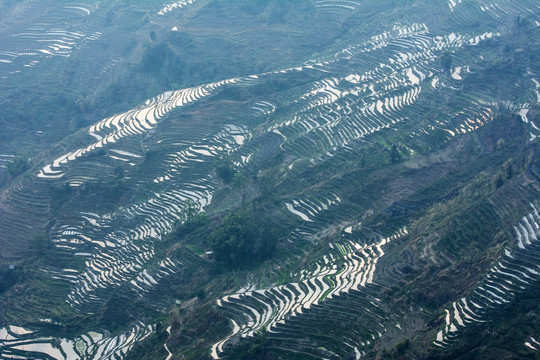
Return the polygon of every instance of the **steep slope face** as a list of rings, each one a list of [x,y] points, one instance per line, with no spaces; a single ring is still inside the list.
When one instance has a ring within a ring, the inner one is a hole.
[[[533,356],[539,338],[534,305],[522,300],[538,292],[538,137],[540,7],[535,1],[515,0],[493,4],[475,0],[435,4],[349,1],[315,1],[287,5],[291,12],[284,12],[279,2],[266,1],[244,4],[202,0],[176,2],[159,8],[138,31],[156,39],[116,81],[147,78],[153,89],[167,88],[130,109],[95,121],[34,158],[29,169],[4,188],[1,197],[2,263],[16,263],[21,276],[2,296],[2,357],[165,358],[346,358],[491,356],[493,349],[476,350],[496,343],[486,336],[476,342],[468,335],[477,332],[493,332],[507,344],[501,350],[510,355]],[[236,48],[238,60],[225,62],[223,69],[186,80],[174,64],[181,56],[195,74],[232,49],[229,45],[208,54],[209,63],[198,64],[194,55],[220,40],[249,45],[255,52]],[[503,324],[510,311],[516,323],[526,324],[526,333],[505,332]],[[170,85],[206,78],[210,80],[179,88]],[[186,50],[192,40],[197,50]],[[167,27],[154,27],[158,20]]]
[[[108,136],[102,141],[110,143],[119,137],[141,137],[173,110],[217,93],[225,83],[219,82],[229,77],[232,83],[240,79],[236,75],[247,77],[246,70],[260,71],[280,69],[287,63],[295,61],[299,54],[282,55],[277,59],[267,59],[268,48],[259,46],[256,51],[246,50],[263,41],[264,37],[273,38],[291,30],[292,35],[282,40],[287,48],[295,48],[308,37],[320,45],[331,41],[337,30],[327,31],[325,22],[311,30],[303,30],[303,23],[315,17],[310,11],[302,15],[303,5],[290,6],[294,22],[286,17],[260,30],[255,38],[244,36],[253,26],[260,25],[259,18],[263,16],[266,5],[220,8],[219,2],[188,2],[163,12],[170,5],[126,4],[121,1],[96,4],[95,12],[90,12],[84,25],[99,29],[104,35],[100,38],[73,48],[69,55],[56,57],[39,51],[43,34],[34,35],[26,42],[5,43],[6,53],[19,53],[25,48],[32,48],[32,54],[43,57],[35,67],[29,68],[15,62],[6,65],[19,67],[6,75],[2,85],[6,90],[2,97],[6,110],[0,118],[3,124],[2,159],[2,181],[10,181],[28,167],[27,163],[11,175],[5,171],[13,159],[33,157],[30,165],[38,166],[50,159],[52,168],[44,168],[41,177],[60,176],[53,158],[64,163],[64,149],[81,146],[79,154],[69,154],[70,158],[90,155],[101,143],[87,145],[89,140],[82,135],[63,137],[85,126],[93,125],[93,139]],[[13,5],[6,16],[6,23],[17,22],[17,26],[7,24],[5,37],[12,37],[29,29],[37,32],[27,11],[39,18],[41,23],[56,28],[65,23],[74,28],[78,27],[79,14],[72,11],[71,5],[59,6],[68,13],[55,11],[54,5],[44,1]],[[12,251],[7,248],[2,255],[12,263],[24,258],[28,253],[28,240],[37,233],[44,232],[49,215],[46,209],[37,214],[28,216],[27,225],[19,227],[22,233],[27,227],[30,233],[19,234],[6,230],[5,243],[15,247]],[[123,130],[119,128],[133,113],[125,112],[122,118],[113,119],[111,115],[117,109],[124,111],[132,106],[148,112],[136,116],[150,116],[143,126],[133,121]],[[17,209],[18,201],[4,201],[6,223],[17,224],[16,214],[29,210],[23,205]],[[201,37],[215,38],[237,48],[239,55],[249,52],[256,62],[246,56],[230,57],[231,47],[217,48],[203,41],[197,41]],[[46,199],[48,191],[38,191],[43,200],[21,199],[21,202],[31,201],[44,207],[51,199]],[[35,152],[60,138],[65,138],[53,149],[48,149],[46,155]],[[218,31],[230,22],[234,20],[232,29],[240,29],[229,36]],[[17,193],[19,187],[12,182],[7,192]],[[144,147],[135,151],[134,156],[153,148]],[[109,120],[95,124],[101,114]],[[178,31],[179,20],[186,28]],[[29,97],[17,95],[24,92],[32,93]],[[86,178],[95,180],[98,178],[85,174]],[[108,182],[109,178],[103,176],[100,180]],[[201,132],[194,137],[209,135]],[[173,100],[167,102],[174,91]],[[195,141],[188,136],[185,141]],[[27,181],[34,182],[34,175]],[[323,35],[313,36],[316,31]],[[58,42],[67,41],[59,37]]]

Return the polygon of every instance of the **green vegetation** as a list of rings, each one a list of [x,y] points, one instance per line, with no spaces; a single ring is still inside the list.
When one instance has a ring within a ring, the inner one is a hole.
[[[2,294],[8,290],[14,285],[17,283],[20,277],[20,271],[16,268],[15,267],[11,268],[9,266],[0,270],[0,294]]]
[[[446,51],[445,51],[441,57],[440,62],[441,60],[441,66],[442,70],[446,72],[450,70],[452,67],[452,56],[450,52]]]
[[[22,156],[18,156],[11,162],[9,162],[7,167],[9,174],[13,177],[15,177],[20,174],[26,171],[29,167],[28,159],[26,157]]]
[[[539,356],[522,345],[531,336],[539,335],[537,274],[529,270],[527,286],[499,310],[484,314],[486,323],[459,326],[455,341],[442,350],[432,344],[455,303],[469,297],[503,256],[516,250],[516,225],[540,198],[540,111],[538,103],[539,7],[531,0],[510,0],[485,9],[476,0],[457,2],[451,12],[446,2],[406,1],[255,1],[197,0],[162,16],[156,13],[165,2],[117,1],[103,2],[88,15],[50,17],[41,2],[2,2],[0,20],[12,15],[14,29],[57,21],[96,39],[77,42],[69,56],[39,58],[39,64],[1,79],[0,161],[0,323],[31,326],[38,336],[66,338],[92,330],[118,335],[137,322],[155,326],[156,331],[134,347],[125,358],[140,359],[166,358],[165,342],[176,358],[207,359],[212,345],[226,338],[237,327],[255,336],[231,336],[220,355],[230,359],[272,359],[355,358],[357,350],[370,359],[533,358]],[[120,112],[129,115],[104,122],[89,136],[88,126]],[[263,326],[280,313],[270,332]],[[527,270],[516,270],[507,276],[511,281]],[[291,310],[303,295],[304,309]],[[51,324],[37,323],[38,318],[51,319]]]
[[[400,153],[396,144],[392,144],[391,152],[390,156],[391,162],[392,163],[394,164],[398,162],[402,159],[402,155]]]
[[[254,359],[269,360],[274,359],[273,355],[268,353],[269,348],[268,347],[269,343],[268,336],[267,332],[263,332],[257,335],[253,341],[241,341],[240,345],[236,347],[235,351],[231,354],[231,358],[237,360],[247,360]]]
[[[258,264],[262,261],[271,258],[277,243],[280,232],[280,228],[273,219],[264,218],[263,212],[252,213],[247,210],[243,209],[231,213],[226,216],[221,223],[209,236],[208,241],[214,252],[216,260],[231,268],[242,268],[251,267]]]
[[[216,167],[216,172],[218,176],[223,182],[227,184],[231,182],[234,178],[236,174],[236,172],[229,161],[225,160],[222,160]]]

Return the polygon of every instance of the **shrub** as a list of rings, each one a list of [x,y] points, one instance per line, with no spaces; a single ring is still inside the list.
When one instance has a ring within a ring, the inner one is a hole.
[[[13,161],[9,163],[7,167],[9,174],[13,177],[17,176],[25,171],[29,168],[28,159],[22,156],[17,156]]]

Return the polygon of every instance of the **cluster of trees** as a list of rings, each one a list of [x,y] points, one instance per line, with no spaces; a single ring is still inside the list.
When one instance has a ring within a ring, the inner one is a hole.
[[[390,159],[392,164],[395,164],[401,161],[402,160],[402,156],[399,150],[397,145],[394,143],[392,146],[391,150]]]
[[[233,168],[232,163],[229,162],[231,161],[226,161],[224,160],[219,163],[216,168],[216,172],[218,176],[223,182],[227,184],[231,182],[236,174],[236,170]]]
[[[441,63],[441,69],[446,72],[446,71],[450,71],[450,70],[452,67],[452,56],[450,52],[449,51],[445,51],[442,55],[440,59]]]
[[[140,67],[143,72],[147,72],[155,76],[160,75],[164,73],[169,75],[178,76],[182,76],[185,65],[170,48],[166,43],[160,43],[155,45],[151,45],[147,47],[143,55],[140,65]]]
[[[513,177],[514,174],[513,161],[512,159],[508,159],[503,165],[503,171],[499,172],[494,175],[493,181],[495,188],[498,188],[504,185],[505,181],[508,180]]]
[[[250,340],[242,339],[232,354],[232,358],[242,360],[248,360],[252,359],[265,360],[275,359],[275,355],[268,353],[270,346],[270,340],[268,337],[268,332],[265,330],[258,332],[254,338]]]
[[[233,76],[232,72],[237,64],[231,63],[230,61],[207,58],[194,57],[190,52],[186,51],[180,55],[178,48],[189,49],[198,45],[184,32],[175,32],[169,34],[168,41],[156,41],[146,45],[140,62],[135,69],[138,75],[146,82],[155,82],[159,85],[160,91],[173,88],[174,89],[212,81],[220,76],[225,77]],[[209,43],[207,48],[213,48],[210,40],[203,40]],[[117,86],[124,86],[121,83]],[[126,89],[128,92],[133,90]]]
[[[183,203],[183,219],[176,224],[175,237],[180,237],[184,235],[188,234],[199,228],[201,228],[207,225],[209,221],[207,214],[204,211],[200,212],[198,204],[194,200],[190,199],[186,199]]]
[[[280,228],[272,220],[271,214],[265,217],[263,213],[259,211],[250,211],[242,209],[231,213],[224,218],[220,226],[215,229],[210,235],[208,239],[216,260],[228,267],[239,268],[243,268],[252,266],[271,257],[274,251],[279,238]]]
[[[29,167],[28,159],[26,157],[22,156],[16,156],[12,162],[8,163],[7,167],[9,174],[13,177],[15,177],[20,174],[27,170]]]
[[[240,172],[236,170],[231,160],[226,157],[218,159],[214,164],[214,166],[216,173],[217,177],[225,184],[230,184],[234,187],[241,187],[248,179],[245,175]],[[256,176],[254,173],[253,177],[255,180]]]
[[[18,270],[14,269],[10,269],[6,267],[5,269],[1,269],[0,272],[0,294],[4,293],[6,291],[14,285],[18,280],[20,275]]]

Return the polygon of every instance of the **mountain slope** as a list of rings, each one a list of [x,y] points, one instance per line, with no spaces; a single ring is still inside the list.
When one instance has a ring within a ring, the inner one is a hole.
[[[102,30],[102,38],[125,39],[124,53],[106,49],[111,69],[88,83],[88,95],[77,102],[84,121],[74,123],[53,114],[50,125],[60,127],[59,142],[49,147],[45,139],[29,140],[27,169],[6,173],[0,199],[0,264],[16,268],[2,272],[0,357],[103,358],[382,358],[492,358],[496,356],[534,358],[540,337],[537,321],[539,209],[538,144],[540,6],[533,1],[451,1],[447,3],[371,1],[234,2],[182,1],[150,9],[145,4],[99,3],[100,21],[115,19]],[[3,87],[20,80],[31,96],[5,116],[4,125],[36,97],[38,102],[27,113],[37,112],[47,100],[39,97],[48,65],[60,73],[63,65],[47,57],[46,64],[6,79]],[[65,76],[75,93],[85,86],[82,80],[101,60],[84,57],[93,45],[84,45],[64,63],[82,70]],[[12,157],[24,122],[20,120],[2,150]],[[11,20],[16,12],[47,5],[45,1],[7,7]],[[58,107],[58,114],[75,114],[73,98]],[[71,5],[63,10],[83,12],[86,7]],[[32,91],[25,82],[35,78],[39,85]],[[2,99],[16,96],[12,89]]]

